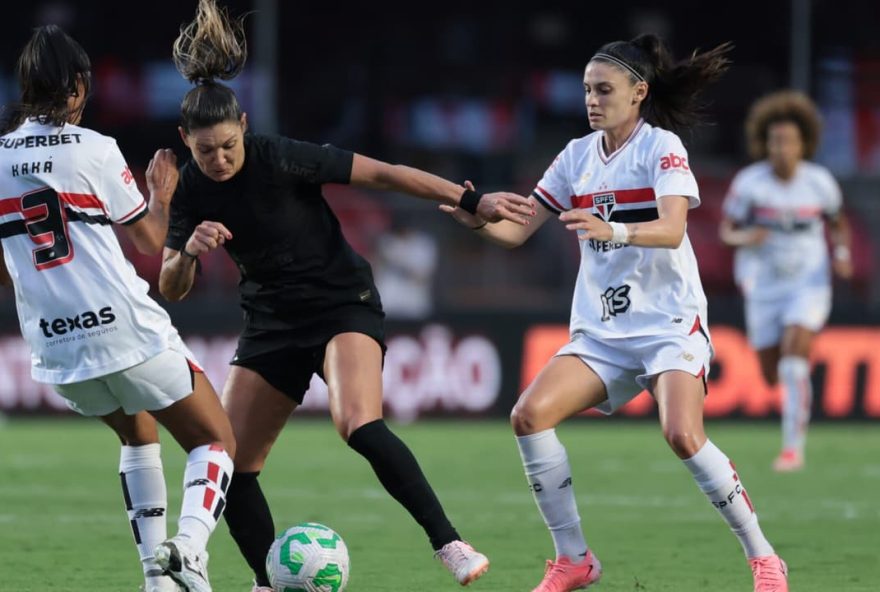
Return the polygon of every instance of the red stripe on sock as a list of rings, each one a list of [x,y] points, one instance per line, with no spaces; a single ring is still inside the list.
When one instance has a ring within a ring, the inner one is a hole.
[[[745,489],[743,487],[742,494],[742,495],[748,506],[751,512],[754,513],[755,511],[752,503]]]
[[[203,507],[210,512],[213,506],[214,499],[216,494],[214,490],[210,488],[206,488],[204,497],[203,502]]]
[[[215,483],[218,483],[218,479],[220,467],[214,463],[208,463],[207,475],[210,480]]]
[[[221,452],[225,452],[225,449],[220,445],[216,444],[212,444],[208,446],[210,451]]]

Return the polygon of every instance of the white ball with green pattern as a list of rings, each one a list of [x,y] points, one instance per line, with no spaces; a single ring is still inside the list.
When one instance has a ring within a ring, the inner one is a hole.
[[[349,577],[349,556],[347,548],[343,540],[335,531],[324,525],[316,523],[301,523],[286,530],[275,539],[267,555],[266,566],[271,586],[277,592],[342,592],[346,587]]]

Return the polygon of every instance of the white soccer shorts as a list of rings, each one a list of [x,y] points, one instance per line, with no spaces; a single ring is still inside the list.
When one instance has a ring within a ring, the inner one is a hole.
[[[186,347],[178,349],[168,349],[133,367],[89,380],[54,386],[57,392],[64,398],[71,409],[84,416],[106,416],[121,407],[128,416],[141,411],[154,411],[163,409],[191,394],[193,390],[193,372],[202,370]]]
[[[707,377],[713,352],[711,344],[701,329],[690,335],[680,334],[624,338],[600,341],[582,333],[575,334],[570,342],[561,348],[556,355],[572,355],[577,357],[595,372],[605,385],[608,399],[595,408],[605,414],[611,414],[646,389],[651,392],[651,378],[667,371],[680,370],[699,377]]]
[[[796,289],[788,297],[770,300],[747,298],[745,302],[745,315],[748,338],[752,346],[758,350],[765,349],[780,344],[784,329],[795,325],[804,327],[817,333],[825,325],[831,311],[832,295],[830,286]]]

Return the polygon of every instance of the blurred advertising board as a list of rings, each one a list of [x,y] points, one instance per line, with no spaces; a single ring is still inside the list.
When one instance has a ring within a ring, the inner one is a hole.
[[[399,421],[411,421],[421,417],[505,417],[519,394],[568,338],[567,326],[516,315],[458,316],[425,324],[389,322],[384,377],[386,412]],[[832,326],[825,329],[815,340],[813,353],[814,417],[829,419],[880,419],[880,328]],[[756,357],[741,330],[727,325],[716,325],[711,328],[716,355],[710,375],[706,412],[707,417],[767,418],[779,416],[779,392],[763,383]],[[0,412],[8,414],[55,414],[68,412],[64,401],[50,388],[30,380],[29,350],[18,335],[10,334],[0,337]],[[186,341],[218,389],[222,388],[236,343],[235,335],[188,335]],[[308,413],[325,413],[327,409],[326,385],[315,376],[301,410]],[[622,417],[640,417],[657,415],[653,399],[644,392],[617,414]]]

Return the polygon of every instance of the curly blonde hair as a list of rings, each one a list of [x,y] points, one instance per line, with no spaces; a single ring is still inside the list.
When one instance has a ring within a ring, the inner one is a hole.
[[[745,126],[749,152],[750,156],[757,160],[767,159],[767,148],[768,130],[773,123],[790,122],[796,125],[800,131],[805,159],[811,159],[817,151],[822,129],[822,118],[815,103],[801,91],[785,90],[772,93],[757,100],[750,109]]]

